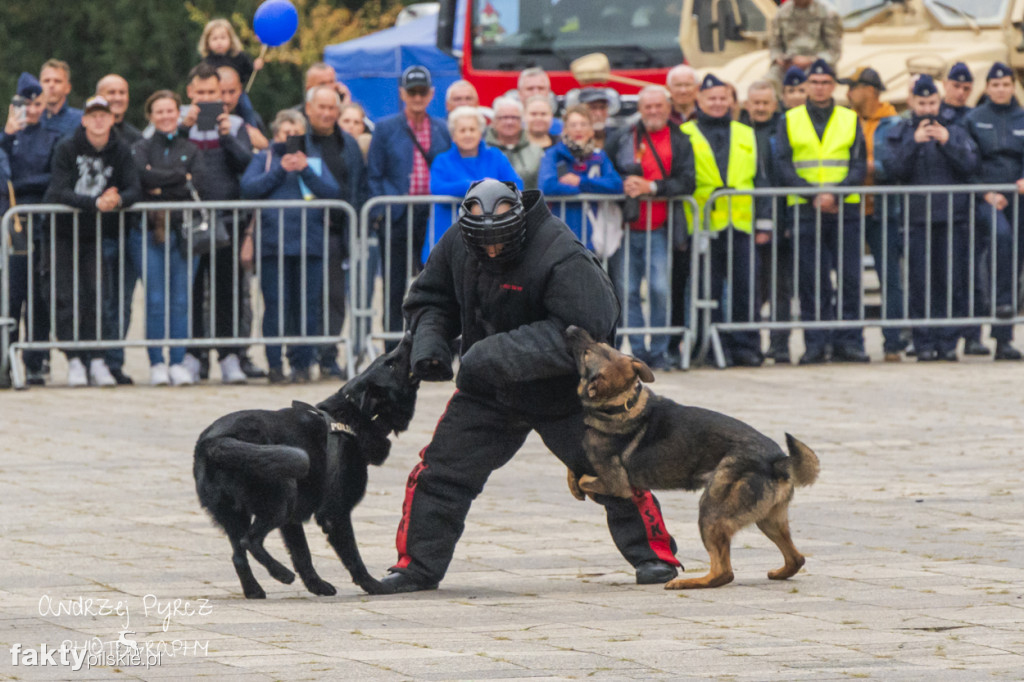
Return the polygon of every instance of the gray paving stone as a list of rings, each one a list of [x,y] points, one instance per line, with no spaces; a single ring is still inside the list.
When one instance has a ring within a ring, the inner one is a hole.
[[[652,388],[678,400],[728,412],[780,441],[787,430],[811,445],[822,459],[822,476],[813,487],[798,490],[790,510],[795,543],[809,558],[804,570],[788,582],[770,582],[764,574],[781,562],[773,545],[753,529],[737,535],[733,555],[737,581],[719,590],[676,592],[635,584],[633,574],[611,544],[599,506],[574,500],[565,488],[564,470],[536,438],[494,476],[473,507],[446,581],[434,592],[374,598],[359,593],[315,525],[307,532],[317,569],[340,590],[335,598],[312,597],[299,585],[281,585],[254,568],[269,597],[260,603],[243,600],[232,568],[228,543],[197,506],[191,473],[194,438],[213,417],[237,409],[319,401],[334,389],[330,383],[293,387],[79,390],[46,388],[0,395],[0,679],[175,679],[530,680],[922,680],[1020,679],[1024,662],[1024,524],[1021,514],[1024,365],[973,361],[927,369],[912,363],[661,374]],[[132,637],[141,642],[201,646],[195,655],[166,656],[152,668],[99,667],[74,673],[12,665],[11,647],[119,637],[121,622],[112,616],[41,615],[38,606],[44,594],[61,601],[82,598],[121,600],[130,605]],[[356,533],[367,565],[379,575],[395,560],[394,538],[407,477],[452,391],[451,385],[424,385],[413,429],[398,439],[388,462],[370,472],[370,490],[355,514]],[[708,570],[696,525],[697,494],[669,491],[658,494],[689,576]],[[147,594],[161,601],[209,599],[206,615],[164,617],[143,609]],[[267,540],[270,553],[287,558],[279,537]]]

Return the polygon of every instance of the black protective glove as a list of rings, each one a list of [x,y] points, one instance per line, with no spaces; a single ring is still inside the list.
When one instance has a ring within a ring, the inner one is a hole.
[[[425,358],[416,362],[413,368],[413,372],[414,376],[423,381],[434,382],[442,382],[451,380],[454,375],[451,362],[446,362],[438,358]]]

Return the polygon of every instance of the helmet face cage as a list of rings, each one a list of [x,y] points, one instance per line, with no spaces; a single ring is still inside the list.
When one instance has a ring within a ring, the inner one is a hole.
[[[487,179],[476,182],[471,186],[462,203],[458,221],[464,242],[469,250],[483,263],[503,264],[515,260],[521,252],[525,241],[525,213],[520,192],[514,183]],[[501,252],[493,256],[488,256],[486,247],[502,245]],[[499,214],[498,209],[503,203],[511,207],[506,212]],[[477,215],[470,212],[474,205],[481,207],[481,214]]]

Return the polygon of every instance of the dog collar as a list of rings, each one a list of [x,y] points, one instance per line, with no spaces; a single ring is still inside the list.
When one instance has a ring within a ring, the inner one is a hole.
[[[637,381],[633,392],[626,400],[623,404],[605,408],[596,408],[596,410],[608,415],[615,415],[631,411],[637,404],[640,398],[642,390],[642,383]]]

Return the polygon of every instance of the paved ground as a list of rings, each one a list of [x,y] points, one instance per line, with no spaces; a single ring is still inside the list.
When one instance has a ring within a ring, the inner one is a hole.
[[[228,543],[197,507],[190,469],[193,439],[212,418],[241,407],[281,407],[294,398],[315,402],[334,386],[161,389],[42,389],[0,395],[0,678],[25,679],[356,679],[361,680],[534,679],[971,680],[1024,678],[1023,367],[982,360],[935,366],[913,364],[719,371],[706,369],[660,376],[654,388],[676,399],[730,412],[780,440],[789,430],[818,451],[823,471],[815,487],[799,490],[790,511],[797,546],[809,557],[804,571],[785,583],[765,579],[782,558],[755,529],[742,532],[733,550],[737,581],[721,589],[684,593],[634,585],[632,572],[613,548],[597,506],[571,499],[557,461],[534,439],[493,481],[475,505],[449,575],[437,592],[370,598],[357,591],[315,527],[310,534],[315,563],[340,594],[324,599],[276,582],[255,567],[269,599],[244,601],[230,562]],[[380,575],[391,562],[405,479],[452,389],[429,384],[421,391],[418,417],[384,466],[371,472],[370,491],[357,513],[356,530],[368,565]],[[694,494],[666,493],[659,495],[688,573],[703,574],[708,560],[697,535]],[[82,669],[27,666],[44,646],[51,652],[64,642],[106,644],[122,658],[85,657]],[[163,655],[148,668],[131,659],[127,645],[109,645],[122,636]],[[271,552],[285,554],[276,537]]]

